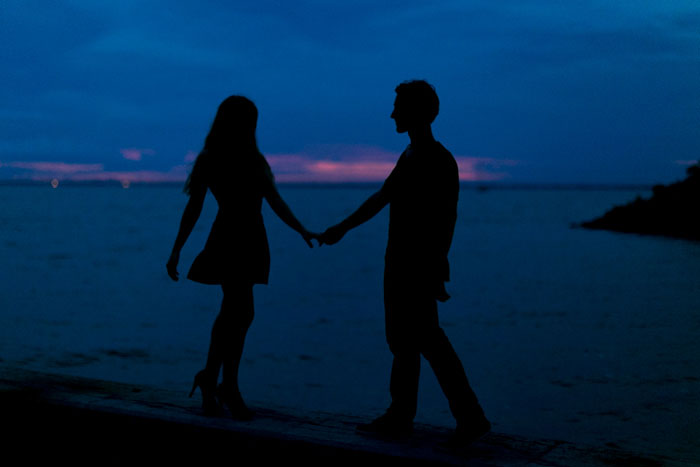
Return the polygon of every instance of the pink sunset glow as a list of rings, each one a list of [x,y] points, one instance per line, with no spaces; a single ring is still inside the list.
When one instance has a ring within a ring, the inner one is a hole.
[[[270,154],[266,156],[278,182],[311,183],[381,182],[389,175],[399,157],[399,153],[390,152],[380,148],[363,145],[318,145],[298,153],[282,154]],[[25,179],[41,181],[48,181],[52,179],[74,181],[112,181],[144,183],[171,182],[184,182],[196,156],[191,150],[184,157],[186,164],[181,164],[164,171],[153,170],[119,171],[105,170],[104,164],[83,164],[63,162],[10,162],[0,163],[0,168],[5,167],[24,170],[25,172],[13,175],[15,179]],[[505,169],[518,165],[517,161],[501,159],[456,156],[461,181],[496,181],[508,178],[509,174]],[[125,158],[138,161],[141,155],[156,152],[151,150],[122,150],[122,154]]]
[[[313,173],[330,178],[355,178],[367,180],[381,180],[385,179],[394,167],[394,163],[390,162],[374,161],[362,161],[358,162],[346,161],[317,161],[309,165]]]
[[[324,145],[315,147],[305,152],[294,154],[273,154],[266,156],[278,181],[283,182],[378,182],[384,180],[390,173],[399,157],[399,153],[395,153],[371,146],[357,145]],[[456,156],[461,181],[494,181],[506,179],[510,175],[502,168],[517,166],[517,161],[501,159]]]
[[[84,164],[61,162],[27,161],[29,162],[6,162],[0,163],[0,168],[4,167],[23,170],[26,172],[14,175],[13,179],[20,179],[38,181],[51,181],[55,180],[66,181],[100,181],[139,182],[143,183],[156,182],[180,182],[186,180],[188,165],[178,165],[167,171],[143,170],[139,171],[106,171],[103,164]]]
[[[185,180],[187,175],[184,166],[179,170],[173,170],[166,172],[142,170],[144,171],[106,171],[94,173],[87,173],[77,174],[68,178],[68,180],[75,181],[109,181],[145,183],[180,182]]]
[[[512,160],[504,160],[488,158],[484,158],[460,156],[455,157],[459,170],[459,179],[462,181],[469,181],[473,182],[484,181],[496,181],[503,180],[509,177],[508,173],[501,170],[504,167],[510,167],[517,166],[519,162]]]
[[[152,149],[125,148],[120,150],[120,152],[124,159],[135,161],[141,161],[144,155],[154,155],[155,151]]]
[[[391,171],[395,164],[395,159],[391,161],[373,160],[336,160],[324,159],[318,160],[303,154],[295,154],[291,155],[271,155],[266,157],[275,175],[276,180],[283,182],[357,182],[380,181],[386,178]]]
[[[98,172],[103,170],[104,166],[103,164],[80,164],[61,162],[52,162],[33,161],[29,162],[10,162],[0,163],[0,167],[5,167],[28,170],[32,172],[47,173],[58,175],[66,175],[84,172]]]

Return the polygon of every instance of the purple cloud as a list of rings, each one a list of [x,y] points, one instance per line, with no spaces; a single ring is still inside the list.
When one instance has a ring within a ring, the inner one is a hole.
[[[154,155],[155,151],[152,149],[125,148],[120,150],[120,152],[124,159],[135,161],[141,161],[144,155]]]

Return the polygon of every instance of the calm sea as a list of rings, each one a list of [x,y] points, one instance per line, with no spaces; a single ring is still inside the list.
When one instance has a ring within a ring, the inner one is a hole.
[[[680,458],[700,459],[700,244],[687,241],[574,229],[571,223],[587,220],[647,192],[630,190],[494,189],[483,191],[465,188],[460,193],[459,218],[451,253],[452,281],[447,287],[453,298],[440,308],[441,320],[496,431],[661,453]],[[169,281],[164,268],[187,199],[177,187],[0,186],[0,357],[3,363],[60,373],[155,385],[181,391],[185,398],[193,374],[204,365],[210,329],[220,303],[221,291],[215,286]],[[272,257],[270,285],[255,287],[256,318],[248,337],[241,370],[242,392],[253,406],[273,405],[374,417],[387,406],[391,357],[384,340],[381,280],[388,216],[386,211],[350,233],[336,246],[309,249],[302,240],[264,207]],[[321,230],[350,213],[373,191],[371,187],[281,187],[280,191],[299,218],[312,230]],[[417,421],[452,426],[447,404],[428,365],[424,363]],[[203,245],[217,208],[209,195],[203,214],[182,255],[180,271],[183,276]]]

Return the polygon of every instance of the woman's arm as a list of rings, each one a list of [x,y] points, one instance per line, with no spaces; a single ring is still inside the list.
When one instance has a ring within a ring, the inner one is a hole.
[[[184,210],[180,224],[179,230],[169,259],[166,266],[168,274],[174,281],[178,281],[178,275],[177,267],[181,250],[192,231],[201,213],[207,189],[206,187],[199,187],[192,190],[190,194],[190,198]]]
[[[317,238],[317,235],[310,232],[302,225],[294,215],[289,207],[281,197],[273,183],[265,195],[267,202],[280,219],[291,228],[301,234],[305,242],[313,249],[313,245],[310,239]]]

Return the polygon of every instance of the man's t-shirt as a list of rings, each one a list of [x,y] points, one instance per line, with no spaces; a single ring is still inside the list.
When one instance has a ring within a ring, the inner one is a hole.
[[[459,189],[458,167],[452,154],[439,143],[435,142],[424,146],[415,148],[409,145],[400,157],[395,167],[383,185],[382,191],[389,201],[390,205],[389,238],[385,257],[387,273],[419,283],[434,285],[449,280],[449,265],[447,256],[451,243],[456,220],[456,213]]]

